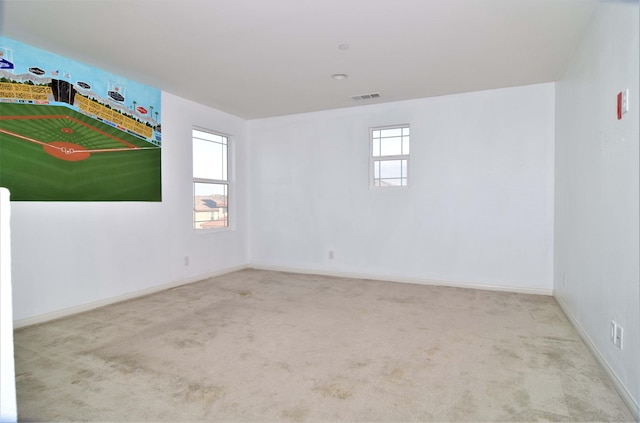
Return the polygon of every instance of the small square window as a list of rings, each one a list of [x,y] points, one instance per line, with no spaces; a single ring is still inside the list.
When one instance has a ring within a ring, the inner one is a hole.
[[[388,127],[371,128],[370,134],[372,179],[370,184],[374,187],[400,187],[408,185],[408,175],[410,140],[410,129],[408,124]]]

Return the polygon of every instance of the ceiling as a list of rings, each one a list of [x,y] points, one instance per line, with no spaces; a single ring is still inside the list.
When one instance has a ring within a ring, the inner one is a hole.
[[[0,0],[2,35],[158,88],[171,93],[247,119],[266,117],[554,81],[561,76],[595,9],[596,0],[84,0]],[[355,101],[350,96],[379,92],[380,98]],[[347,79],[335,80],[330,76],[339,73],[348,74]]]

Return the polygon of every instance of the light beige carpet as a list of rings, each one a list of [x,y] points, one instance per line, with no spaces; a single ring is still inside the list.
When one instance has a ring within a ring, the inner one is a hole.
[[[632,421],[632,416],[552,297],[293,274],[254,270],[244,270],[15,332],[18,410],[21,421],[265,421]]]

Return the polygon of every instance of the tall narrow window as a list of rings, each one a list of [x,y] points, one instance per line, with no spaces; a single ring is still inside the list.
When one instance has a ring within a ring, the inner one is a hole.
[[[192,133],[193,157],[193,221],[194,229],[199,230],[222,228],[229,227],[229,183],[228,172],[229,140],[227,136],[201,130],[193,129]]]
[[[400,187],[408,185],[409,150],[410,138],[410,129],[408,124],[389,127],[370,128],[372,179],[372,186],[377,187]]]

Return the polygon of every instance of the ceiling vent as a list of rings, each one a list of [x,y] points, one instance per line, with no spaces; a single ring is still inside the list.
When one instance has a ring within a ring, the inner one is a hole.
[[[370,93],[368,94],[356,95],[349,97],[353,100],[365,100],[379,98],[381,94],[377,93]]]

